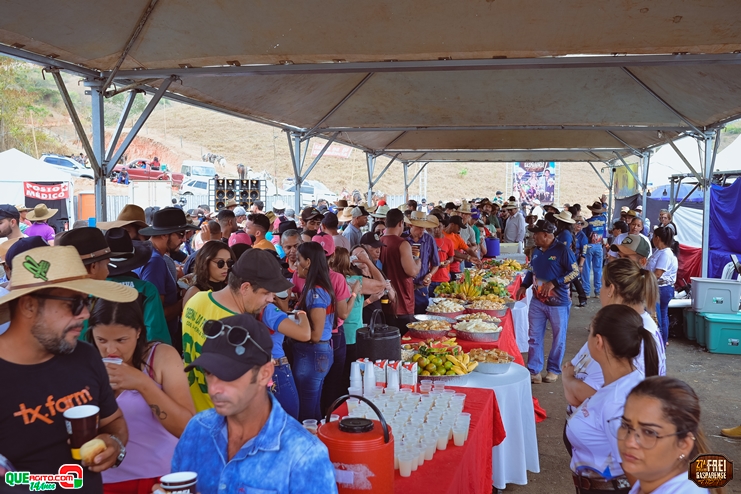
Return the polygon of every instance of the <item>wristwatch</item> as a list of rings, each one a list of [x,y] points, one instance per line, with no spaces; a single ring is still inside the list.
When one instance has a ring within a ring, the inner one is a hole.
[[[112,467],[113,468],[120,466],[124,459],[126,455],[126,449],[124,445],[121,440],[114,435],[109,434],[110,438],[117,443],[120,449],[119,453],[117,457],[116,461]]]

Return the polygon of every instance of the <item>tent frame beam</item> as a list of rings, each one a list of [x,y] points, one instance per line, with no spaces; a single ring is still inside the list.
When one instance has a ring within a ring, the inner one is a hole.
[[[335,106],[306,133],[307,138],[309,138],[320,132],[343,132],[340,130],[331,130],[319,129],[320,126],[328,119],[356,93],[375,73],[368,73],[353,89],[338,102]]]
[[[296,213],[299,215],[302,209],[301,204],[301,187],[303,183],[320,160],[339,135],[339,133],[335,133],[327,142],[309,166],[308,168],[304,169],[305,162],[309,147],[310,139],[306,137],[303,133],[286,131],[294,174],[294,205]]]
[[[625,167],[638,184],[641,185],[642,181],[638,176],[630,167],[620,155],[616,152],[615,153],[615,154],[617,158],[621,163],[621,165]]]
[[[328,127],[320,128],[314,127],[311,131],[322,132],[341,132],[345,133],[362,132],[402,132],[437,131],[477,130],[481,131],[539,130],[562,130],[585,131],[607,131],[614,138],[627,147],[631,147],[621,139],[612,133],[612,131],[651,131],[684,132],[695,130],[689,127],[668,125],[664,126],[649,125],[644,126],[638,125],[480,125],[458,126],[432,126],[406,126],[384,127]]]
[[[674,205],[670,205],[671,209],[671,214],[673,215],[678,208],[700,187],[700,183],[697,183],[691,190],[679,203]],[[673,189],[674,185],[673,181],[671,185],[672,189],[672,195],[674,195]],[[679,190],[677,190],[678,194]]]
[[[709,247],[710,213],[711,187],[716,155],[720,139],[721,129],[718,129],[713,132],[708,132],[704,134],[704,152],[703,180],[702,184],[703,192],[703,212],[702,235],[702,277],[707,278],[709,274]]]
[[[418,160],[413,162],[403,162],[404,182],[404,198],[405,204],[409,199],[409,195],[408,191],[409,187],[413,184],[420,174],[426,167],[430,162],[428,161],[422,164],[413,177],[408,181],[408,170],[409,166],[419,162]]]
[[[366,161],[368,176],[368,181],[369,185],[367,197],[367,204],[372,205],[373,189],[398,157],[397,153],[380,172],[375,178],[373,177],[375,169],[376,160],[378,156],[370,153],[366,153]]]
[[[606,131],[609,135],[632,151],[635,155],[640,157],[644,154],[630,145],[625,141],[618,136],[612,131],[615,129],[610,129]],[[662,130],[660,129],[650,129],[653,130]],[[688,129],[683,129],[686,130]]]
[[[673,141],[669,141],[669,144],[675,152],[679,157],[685,164],[698,181],[698,182],[702,184],[704,179],[695,169],[684,155],[678,148]]]
[[[113,153],[120,139],[122,132],[138,91],[132,89],[128,95],[125,104],[118,121],[115,132],[110,142],[106,154],[105,162],[109,162],[113,156]]]

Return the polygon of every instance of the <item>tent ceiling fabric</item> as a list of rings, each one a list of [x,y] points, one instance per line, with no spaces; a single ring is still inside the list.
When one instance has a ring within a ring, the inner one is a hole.
[[[0,0],[0,53],[28,53],[70,63],[98,71],[104,80],[116,66],[128,43],[131,47],[119,68],[129,71],[117,83],[142,82],[150,93],[172,70],[180,77],[168,91],[204,106],[289,129],[313,130],[324,138],[340,131],[337,141],[404,160],[514,161],[533,160],[577,161],[614,159],[613,149],[624,155],[663,143],[695,128],[704,129],[741,114],[741,54],[729,61],[671,65],[682,56],[654,65],[631,63],[638,55],[695,54],[730,54],[741,49],[741,2],[737,0],[644,0],[595,2],[587,0],[456,1],[380,0],[349,8],[339,0],[313,0],[297,3],[247,0],[238,2],[198,2],[191,0],[69,0]],[[469,60],[499,62],[491,58],[555,61],[554,57],[577,54],[629,56],[602,56],[609,66],[588,65],[586,58],[570,57],[559,60],[585,61],[584,66],[522,68],[508,66],[453,70],[448,67],[367,72],[354,62]],[[347,67],[349,72],[292,74],[280,69],[303,67]],[[229,65],[274,64],[274,75],[246,74]],[[129,43],[148,5],[157,2],[137,38]],[[210,75],[181,69],[185,66],[213,69]],[[161,69],[155,77],[146,71]]]

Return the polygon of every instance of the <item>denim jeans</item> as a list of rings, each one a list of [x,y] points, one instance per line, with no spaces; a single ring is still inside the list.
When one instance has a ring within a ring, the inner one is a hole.
[[[591,275],[593,275],[594,281],[594,292],[596,296],[598,296],[601,288],[602,266],[603,260],[603,251],[602,244],[588,244],[586,251],[582,283],[586,296],[589,297],[591,290]]]
[[[571,304],[564,306],[549,306],[534,298],[530,302],[528,317],[529,321],[529,345],[527,366],[531,374],[540,374],[543,368],[544,341],[547,322],[550,322],[553,334],[553,343],[548,358],[547,371],[556,374],[561,374],[561,365],[565,351],[567,331]]]
[[[429,287],[421,287],[414,290],[415,308],[415,314],[424,314],[429,304]]]
[[[324,380],[333,362],[333,352],[330,343],[319,343],[315,344],[309,343],[294,342],[293,346],[294,356],[293,372],[299,398],[299,421],[307,419],[321,419],[320,399]]]
[[[298,419],[299,411],[299,399],[291,368],[289,363],[274,367],[273,384],[271,391],[286,413],[295,419]]]
[[[328,407],[339,397],[344,395],[349,385],[349,376],[346,384],[343,379],[346,356],[346,338],[344,332],[344,328],[341,324],[338,333],[332,334],[333,362],[325,379],[320,400],[322,414],[325,414]]]
[[[674,296],[674,288],[670,285],[659,286],[659,302],[657,305],[657,313],[660,331],[664,343],[668,342],[669,329],[668,305]]]

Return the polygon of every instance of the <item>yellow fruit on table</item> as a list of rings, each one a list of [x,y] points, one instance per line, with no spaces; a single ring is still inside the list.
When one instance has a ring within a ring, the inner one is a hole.
[[[422,355],[420,354],[414,354],[412,358],[412,361],[415,362],[422,358]]]
[[[428,372],[433,372],[437,370],[437,366],[433,363],[431,363],[425,366],[425,370],[430,371]]]
[[[421,372],[420,375],[425,376],[429,376],[431,375],[429,371],[425,370]]]
[[[470,363],[467,365],[467,370],[468,372],[472,372],[478,365],[478,363],[479,362],[475,361]]]
[[[457,366],[454,366],[452,369],[453,372],[458,375],[464,375],[467,373]]]
[[[447,355],[446,357],[448,361],[452,362],[455,365],[453,366],[457,366],[461,367],[462,366],[460,361],[455,357],[451,355]]]

